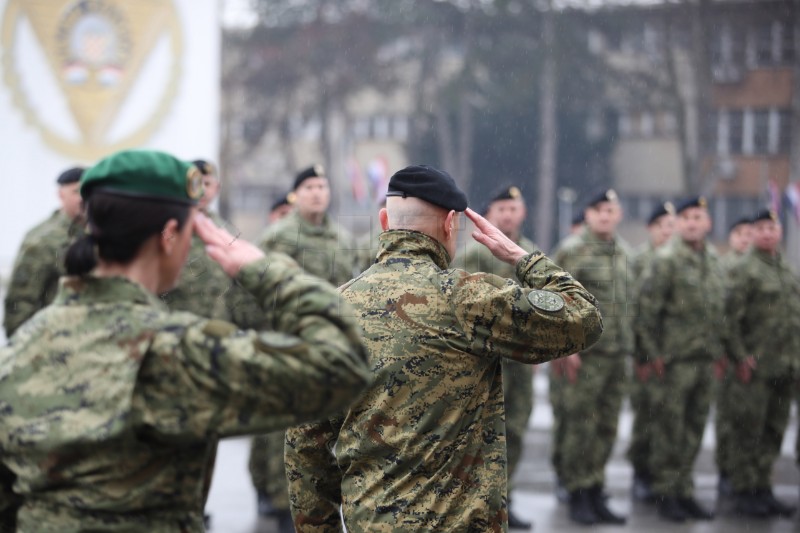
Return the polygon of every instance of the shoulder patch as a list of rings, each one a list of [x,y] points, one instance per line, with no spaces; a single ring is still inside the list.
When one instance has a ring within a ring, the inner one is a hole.
[[[212,319],[207,322],[203,328],[203,333],[209,336],[217,338],[227,337],[237,331],[238,329],[235,325],[225,321]]]
[[[556,293],[544,290],[533,290],[528,293],[527,297],[531,305],[539,309],[550,312],[555,312],[561,310],[565,304],[563,297]]]

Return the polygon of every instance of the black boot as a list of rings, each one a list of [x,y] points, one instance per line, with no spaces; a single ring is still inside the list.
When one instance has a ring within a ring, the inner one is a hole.
[[[563,483],[561,479],[557,477],[556,482],[555,494],[558,502],[561,503],[570,503],[570,494],[567,490]]]
[[[592,525],[598,523],[600,520],[595,511],[591,496],[588,489],[579,489],[570,493],[569,504],[569,515],[570,519],[577,523],[585,525]]]
[[[595,485],[589,489],[589,492],[594,511],[600,522],[611,524],[621,525],[626,523],[626,517],[614,513],[608,508],[607,503],[602,491],[602,487],[599,485]]]
[[[735,511],[740,514],[751,517],[758,518],[765,518],[770,516],[771,512],[769,508],[762,500],[756,491],[742,491],[734,493],[735,505]]]
[[[211,529],[211,515],[208,513],[204,513],[203,517],[204,527],[207,531]]]
[[[727,474],[723,472],[720,472],[718,482],[718,495],[721,497],[729,497],[733,495],[733,489],[731,485],[730,480]]]
[[[532,526],[532,522],[526,521],[522,519],[518,516],[514,514],[510,507],[510,503],[509,502],[508,515],[508,525],[509,529],[516,529],[529,530]]]
[[[266,493],[259,491],[257,494],[257,511],[259,516],[264,517],[272,516],[276,510],[273,506],[270,497]]]
[[[294,533],[295,531],[293,524],[292,518],[291,514],[289,510],[277,510],[273,512],[277,520],[279,533]]]
[[[774,495],[771,488],[758,490],[757,492],[758,496],[765,507],[769,510],[771,515],[775,515],[787,518],[792,517],[796,511],[795,507],[784,503],[778,500]]]
[[[700,520],[713,520],[715,515],[711,512],[705,509],[692,497],[687,497],[685,498],[678,498],[678,501],[688,517]]]
[[[648,472],[640,471],[634,473],[633,483],[631,491],[632,491],[632,496],[634,500],[644,503],[654,503],[655,499],[651,486],[651,477]]]
[[[676,523],[685,522],[687,518],[686,512],[679,502],[677,497],[672,496],[657,497],[658,505],[658,512],[661,517]]]

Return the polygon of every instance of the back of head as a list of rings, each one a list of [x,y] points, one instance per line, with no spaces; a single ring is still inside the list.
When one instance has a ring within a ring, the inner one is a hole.
[[[181,227],[188,218],[191,208],[202,195],[201,177],[195,166],[162,152],[148,151],[122,151],[107,157],[85,172],[81,179],[81,195],[85,203],[88,229],[86,236],[72,245],[66,255],[65,264],[68,275],[84,275],[94,269],[98,260],[113,263],[126,264],[133,260],[144,242],[151,237],[160,233],[168,220],[175,219]]]

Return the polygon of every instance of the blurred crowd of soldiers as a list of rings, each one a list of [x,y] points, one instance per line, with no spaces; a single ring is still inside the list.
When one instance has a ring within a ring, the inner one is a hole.
[[[672,522],[713,519],[713,514],[694,498],[692,472],[712,402],[716,402],[717,459],[720,497],[731,498],[737,512],[753,517],[792,516],[796,509],[774,498],[771,481],[772,468],[780,450],[793,399],[800,394],[800,282],[781,255],[782,227],[775,213],[766,209],[736,223],[730,230],[730,250],[721,257],[707,240],[711,222],[704,197],[688,198],[678,204],[660,204],[646,222],[650,239],[635,251],[616,233],[624,213],[613,190],[603,190],[589,200],[569,235],[551,254],[555,263],[568,272],[597,299],[603,319],[603,337],[591,347],[550,363],[550,399],[554,414],[552,463],[557,479],[556,496],[568,506],[570,519],[581,524],[624,524],[627,518],[610,509],[605,491],[605,467],[616,439],[623,398],[629,397],[635,416],[628,457],[634,468],[632,497],[656,505],[660,516]],[[323,168],[317,164],[298,173],[291,191],[273,204],[260,247],[285,253],[310,273],[338,287],[348,283],[372,264],[378,251],[376,231],[357,239],[329,216],[330,185]],[[78,184],[83,168],[66,170],[56,181],[62,208],[26,235],[13,268],[5,301],[4,327],[8,338],[26,320],[53,299],[67,246],[82,230]],[[208,258],[202,241],[196,236],[178,287],[161,298],[173,309],[226,320],[242,328],[261,328],[258,303]],[[275,516],[282,532],[294,530],[284,448],[286,431],[253,438],[249,466],[261,516]],[[509,495],[533,407],[533,366],[504,357],[502,368]],[[481,206],[486,219],[529,254],[538,247],[520,232],[526,217],[525,201],[519,187],[506,185]],[[513,264],[501,261],[479,242],[473,242],[452,264],[469,272],[486,272],[521,283]],[[199,159],[193,163],[202,173],[206,192],[198,208],[220,227],[233,228],[210,208],[221,187],[215,166]],[[507,521],[511,528],[529,529],[532,525],[514,514],[509,497]],[[207,495],[213,467],[204,483]]]

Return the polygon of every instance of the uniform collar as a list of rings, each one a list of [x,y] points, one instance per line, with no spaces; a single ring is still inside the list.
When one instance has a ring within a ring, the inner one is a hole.
[[[420,258],[430,258],[440,269],[447,269],[451,261],[449,254],[442,244],[426,234],[412,230],[403,230],[399,229],[386,231],[379,235],[380,248],[377,258],[377,262],[383,262],[388,259],[397,257]]]
[[[156,306],[164,310],[168,309],[165,304],[139,284],[121,276],[109,277],[98,277],[90,275],[85,277],[67,276],[61,278],[59,284],[59,291],[53,304],[62,305],[82,305],[88,303],[131,303]]]
[[[752,246],[751,253],[756,257],[767,264],[774,265],[781,263],[781,255],[779,251],[775,256],[768,253],[758,249]]]
[[[319,226],[307,222],[296,210],[288,215],[294,217],[296,221],[305,233],[318,234],[325,234],[331,232],[332,226],[329,215],[326,213],[323,218],[322,224]]]

